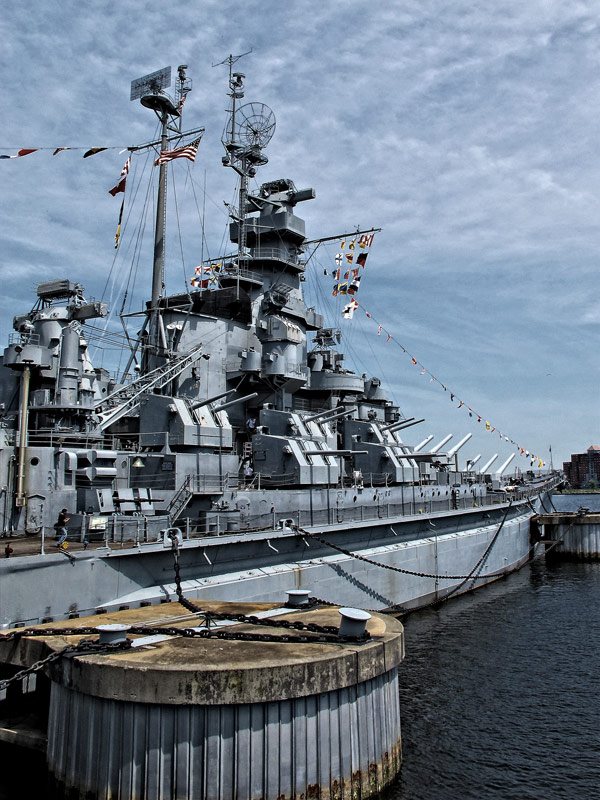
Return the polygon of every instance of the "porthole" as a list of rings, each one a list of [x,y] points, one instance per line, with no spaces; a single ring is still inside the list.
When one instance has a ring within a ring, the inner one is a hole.
[[[39,458],[35,457],[32,457],[30,461],[31,466],[37,466],[40,462],[39,463]]]

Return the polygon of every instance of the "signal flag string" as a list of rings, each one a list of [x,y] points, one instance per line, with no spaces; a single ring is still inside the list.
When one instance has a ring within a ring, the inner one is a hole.
[[[120,153],[128,152],[132,153],[142,151],[152,147],[159,148],[162,142],[158,141],[142,145],[93,147],[87,146],[68,146],[52,147],[18,148],[0,146],[0,160],[14,159],[26,156],[36,152],[51,151],[53,156],[65,151],[85,151],[82,158],[86,159],[99,153],[116,149]],[[156,165],[178,157],[185,157],[193,161],[200,141],[204,132],[204,128],[198,128],[171,137],[167,140],[170,142],[176,139],[180,140],[185,136],[196,135],[196,139],[188,144],[159,154],[159,158],[164,161],[157,160]],[[2,151],[18,150],[11,154]]]
[[[84,150],[83,158],[87,158],[107,150],[117,150],[121,153],[127,151],[133,152],[139,148],[133,147],[112,146],[100,147],[70,147],[65,146],[61,147],[48,147],[26,148],[19,149],[16,154],[0,154],[0,159],[12,159],[22,157],[38,151],[48,151],[53,150],[52,155],[55,156],[60,152],[72,150],[77,151]],[[3,148],[6,149],[13,149],[11,148]]]
[[[359,247],[367,251],[357,257],[355,263],[353,252],[357,243],[356,235],[349,244],[347,253],[338,252],[335,257],[336,269],[331,273],[325,268],[323,272],[325,276],[332,275],[335,281],[332,296],[345,295],[352,295],[349,303],[344,306],[342,313],[343,319],[350,320],[359,307],[359,303],[355,296],[358,292],[360,285],[360,277],[359,270],[355,268],[347,270],[343,277],[344,283],[339,282],[342,278],[342,265],[345,259],[350,264],[357,263],[364,269],[366,260],[372,246],[374,234],[368,236],[361,236],[358,240]],[[485,429],[492,434],[497,429],[480,414],[474,410],[444,384],[398,341],[369,312],[365,311],[365,315],[377,325],[377,335],[386,334],[385,344],[393,341],[411,359],[411,363],[420,370],[420,375],[429,375],[430,381],[438,384],[444,391],[449,393],[451,402],[458,401],[458,409],[466,406],[470,418],[476,417],[478,424],[485,420]],[[539,469],[545,466],[545,462],[527,449],[518,444],[514,439],[498,431],[500,439],[516,446],[521,456],[525,456],[531,459],[531,467],[537,460]],[[345,248],[346,241],[341,239],[339,247],[342,252]],[[350,275],[354,278],[350,284]]]
[[[420,369],[420,375],[429,375],[430,379],[430,383],[437,383],[443,390],[449,394],[451,402],[458,401],[457,409],[464,407],[467,409],[470,418],[476,417],[478,423],[485,422],[485,429],[491,433],[493,433],[498,429],[471,407],[466,404],[455,392],[451,391],[406,348],[399,342],[394,337],[391,333],[384,328],[372,314],[363,309],[366,317],[377,325],[377,336],[386,335],[385,344],[391,341],[401,349],[410,359],[412,364],[416,367]],[[521,456],[525,456],[531,459],[531,465],[538,461],[538,468],[545,466],[545,462],[540,458],[508,436],[499,431],[498,432],[500,439],[509,443],[515,445]]]

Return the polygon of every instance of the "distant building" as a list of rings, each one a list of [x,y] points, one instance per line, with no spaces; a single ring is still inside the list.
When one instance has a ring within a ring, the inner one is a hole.
[[[589,488],[600,488],[600,445],[591,445],[584,454],[572,454],[570,462],[564,462],[563,467],[566,477],[572,488],[576,489]]]

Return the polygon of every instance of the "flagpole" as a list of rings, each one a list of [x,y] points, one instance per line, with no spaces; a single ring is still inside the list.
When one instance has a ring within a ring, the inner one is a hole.
[[[160,163],[155,231],[151,305],[153,317],[158,314],[158,304],[163,292],[164,277],[165,245],[164,237],[165,230],[166,197],[167,179],[167,163]],[[167,135],[168,115],[166,109],[161,114],[162,133],[161,140],[161,152],[167,149]],[[156,339],[157,327],[154,326],[153,334]]]
[[[239,199],[238,245],[238,262],[236,288],[236,300],[239,300],[240,292],[240,274],[242,267],[242,263],[246,263],[245,259],[246,257],[246,206],[248,191],[248,167],[247,158],[243,157],[241,161]]]

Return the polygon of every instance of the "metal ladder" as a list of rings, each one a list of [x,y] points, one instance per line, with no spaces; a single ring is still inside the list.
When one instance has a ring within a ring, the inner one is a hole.
[[[243,442],[243,449],[242,456],[243,460],[251,459],[253,451],[252,446],[252,442]]]
[[[192,479],[192,475],[188,474],[185,478],[182,484],[176,492],[169,503],[167,509],[170,525],[175,520],[188,504],[192,496],[191,485]]]
[[[109,426],[137,407],[143,395],[156,388],[162,388],[177,377],[189,366],[199,358],[203,346],[202,342],[190,351],[173,359],[168,363],[159,367],[98,401],[94,409],[99,420],[99,428],[103,431]]]

